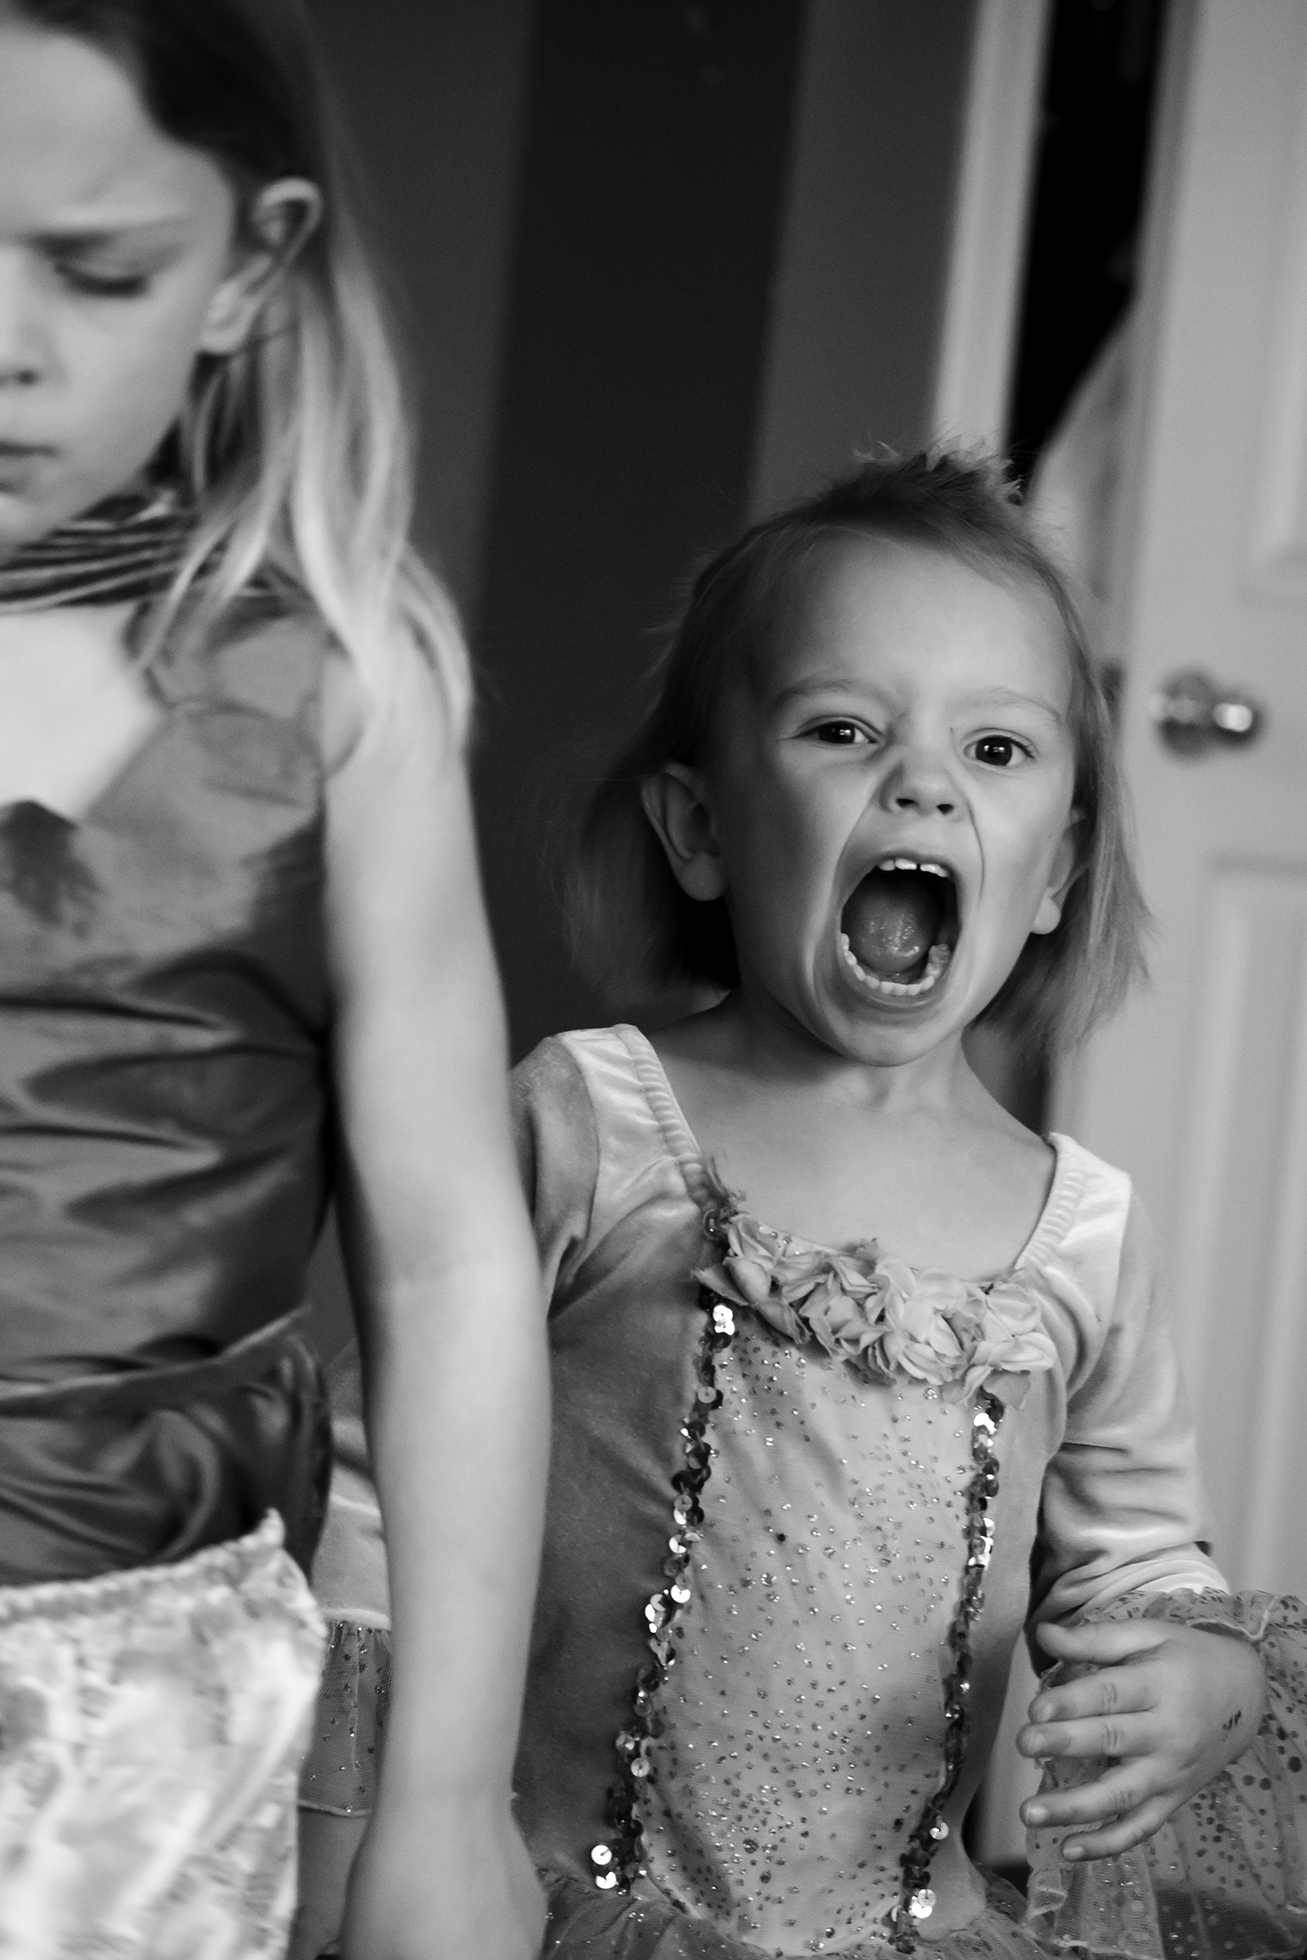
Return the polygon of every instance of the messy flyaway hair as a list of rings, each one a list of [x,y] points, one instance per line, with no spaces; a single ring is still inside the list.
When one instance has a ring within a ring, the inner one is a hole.
[[[758,672],[824,544],[850,534],[894,539],[961,559],[985,575],[1044,596],[1060,623],[1072,677],[1070,727],[1075,753],[1076,875],[1053,933],[1029,937],[1009,977],[979,1019],[1010,1026],[1031,1055],[1074,1044],[1115,1009],[1144,971],[1143,939],[1148,917],[1130,856],[1126,800],[1109,709],[1069,585],[1035,533],[999,463],[969,454],[925,453],[905,459],[878,458],[750,528],[700,570],[678,625],[654,669],[650,703],[633,739],[595,789],[580,827],[568,874],[569,927],[577,963],[613,1000],[634,1007],[694,986],[729,990],[739,976],[726,900],[695,901],[678,886],[641,802],[642,784],[669,762],[700,767],[709,752],[717,709],[732,678]]]

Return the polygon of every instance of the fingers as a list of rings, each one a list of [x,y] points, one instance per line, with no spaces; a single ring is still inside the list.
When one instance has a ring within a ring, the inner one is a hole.
[[[1138,1666],[1107,1667],[1058,1686],[1041,1690],[1029,1706],[1030,1723],[1041,1725],[1093,1717],[1142,1712],[1154,1708],[1157,1698],[1156,1683],[1146,1669]]]
[[[1164,1643],[1172,1632],[1164,1622],[1133,1622],[1070,1626],[1052,1622],[1041,1624],[1036,1631],[1041,1646],[1056,1659],[1085,1661],[1110,1664],[1141,1655]]]
[[[1017,1746],[1020,1753],[1034,1759],[1105,1757],[1113,1759],[1140,1757],[1154,1750],[1160,1740],[1156,1724],[1147,1715],[1127,1714],[1057,1722],[1050,1725],[1028,1725],[1017,1734]]]
[[[1158,1743],[1157,1724],[1152,1718],[1157,1704],[1156,1683],[1144,1667],[1108,1667],[1056,1688],[1041,1690],[1030,1706],[1030,1722],[1017,1735],[1019,1752],[1033,1758],[1100,1756],[1114,1758],[1142,1755]]]
[[[1107,1778],[1080,1791],[1037,1797],[1021,1807],[1023,1820],[1034,1829],[1064,1829],[1068,1823],[1092,1826],[1072,1831],[1060,1847],[1062,1857],[1071,1862],[1122,1855],[1155,1833],[1174,1809],[1174,1800],[1161,1792],[1140,1798],[1129,1782]],[[1067,1803],[1072,1798],[1080,1800],[1074,1804]]]
[[[1022,1819],[1034,1829],[1105,1825],[1130,1816],[1158,1796],[1155,1783],[1138,1764],[1115,1766],[1093,1781],[1067,1789],[1044,1789],[1021,1806]]]

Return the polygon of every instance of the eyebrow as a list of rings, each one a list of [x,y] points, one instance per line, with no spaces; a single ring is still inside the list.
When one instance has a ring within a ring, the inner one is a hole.
[[[1064,715],[1045,699],[1003,686],[979,689],[962,698],[958,705],[965,707],[1020,707],[1032,710],[1059,728],[1065,725]],[[774,711],[790,701],[842,690],[858,692],[865,688],[865,677],[836,672],[812,677],[791,683],[776,694],[769,705]]]
[[[963,699],[961,705],[980,707],[992,705],[999,707],[1021,707],[1033,710],[1060,728],[1065,724],[1065,716],[1043,697],[1028,694],[1002,686],[979,690]]]
[[[775,708],[795,699],[842,689],[858,691],[865,685],[863,677],[838,673],[833,673],[791,683],[776,693],[771,699],[770,706]]]
[[[145,244],[169,241],[185,220],[185,214],[179,212],[160,217],[143,219],[123,218],[93,225],[75,224],[45,228],[32,236],[32,241],[39,249],[68,251],[91,250],[118,242]]]

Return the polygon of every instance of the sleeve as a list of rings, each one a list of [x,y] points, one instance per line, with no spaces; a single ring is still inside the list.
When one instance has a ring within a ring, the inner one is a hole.
[[[1166,1593],[1185,1588],[1223,1588],[1224,1581],[1203,1543],[1208,1529],[1192,1421],[1189,1415],[1151,1228],[1137,1199],[1131,1200],[1123,1231],[1115,1295],[1104,1336],[1082,1379],[1071,1381],[1063,1440],[1045,1473],[1033,1573],[1034,1624],[1095,1615],[1127,1593]]]
[[[314,1731],[301,1777],[300,1802],[304,1807],[344,1815],[368,1814],[373,1806],[389,1704],[391,1664],[390,1606],[382,1519],[371,1472],[364,1427],[361,1370],[357,1345],[352,1342],[328,1372],[332,1403],[333,1473],[327,1516],[312,1570],[313,1588],[328,1624],[328,1642]],[[521,1178],[533,1219],[547,1290],[552,1297],[560,1272],[585,1244],[600,1163],[597,1127],[582,1072],[562,1039],[543,1042],[514,1072],[510,1084],[513,1121]]]
[[[544,1040],[514,1071],[510,1079],[511,1106],[521,1181],[533,1222],[547,1297],[551,1300],[582,1252],[589,1237],[600,1165],[598,1125],[584,1075],[565,1038]]]
[[[1267,1675],[1267,1712],[1249,1748],[1142,1845],[1121,1857],[1068,1866],[1059,1855],[1065,1829],[1029,1833],[1029,1920],[1049,1946],[1087,1953],[1101,1960],[1289,1960],[1307,1944],[1307,1614],[1299,1600],[1230,1593],[1202,1543],[1202,1505],[1194,1442],[1146,1218],[1136,1203],[1127,1222],[1115,1312],[1100,1354],[1069,1398],[1065,1440],[1047,1472],[1036,1556],[1034,1625],[1046,1619],[1108,1620],[1165,1619],[1246,1640],[1257,1648]],[[1046,1766],[1044,1788],[1093,1780],[1106,1768],[1102,1758]]]

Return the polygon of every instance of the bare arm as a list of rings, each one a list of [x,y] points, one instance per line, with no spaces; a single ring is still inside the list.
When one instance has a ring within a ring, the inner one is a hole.
[[[431,679],[416,655],[406,659],[395,695],[372,713],[328,794],[328,931],[336,994],[335,1080],[341,1135],[339,1198],[343,1239],[360,1321],[371,1447],[388,1542],[395,1641],[392,1715],[377,1813],[355,1873],[344,1951],[376,1960],[528,1960],[539,1946],[540,1895],[507,1809],[539,1548],[547,1457],[546,1379],[539,1271],[515,1172],[507,1117],[503,1012],[479,889],[467,785]]]

